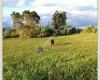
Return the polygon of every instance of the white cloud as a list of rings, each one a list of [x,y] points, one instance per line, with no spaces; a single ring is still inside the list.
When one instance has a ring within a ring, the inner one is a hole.
[[[20,13],[25,10],[29,10],[31,11],[35,10],[40,16],[42,20],[46,20],[47,18],[50,19],[50,18],[54,13],[56,10],[66,11],[68,17],[69,15],[69,17],[72,16],[73,18],[77,18],[81,17],[80,18],[85,16],[91,18],[95,18],[96,20],[97,16],[97,10],[94,8],[97,8],[97,0],[91,0],[93,1],[89,0],[28,0],[30,1],[26,0],[11,0],[7,1],[9,0],[4,0],[4,3],[9,6],[4,6],[3,15],[6,16],[12,17],[9,15],[13,12],[12,11],[20,12]],[[41,14],[50,14],[49,16],[45,15],[47,16],[41,16]],[[12,5],[12,4],[16,6],[12,7],[8,7],[11,5]],[[91,8],[91,10],[88,10],[88,7]],[[87,6],[87,10],[86,8]],[[83,9],[84,7],[84,11]],[[93,11],[92,9],[93,8]],[[79,10],[80,9],[82,10]]]
[[[20,0],[3,0],[3,3],[6,4],[13,4],[18,2]]]
[[[28,4],[29,1],[27,0],[3,0],[4,7],[16,7],[14,8],[19,7],[23,7]]]
[[[92,5],[93,6],[97,5],[97,0],[91,0],[93,1],[89,0],[62,0],[64,1],[60,0],[61,5],[62,4],[65,4],[69,6],[88,6]]]
[[[62,0],[64,1],[60,0],[33,0],[35,1],[31,4],[34,6],[42,6],[46,4],[53,4],[60,5],[73,6],[87,6],[92,5],[93,6],[97,5],[97,0],[91,0],[93,1],[89,0]]]
[[[55,0],[34,0],[32,4],[31,2],[31,5],[36,6],[42,6],[46,4],[57,4],[57,1]]]
[[[19,0],[17,4],[17,7],[20,7],[25,5],[27,0]]]
[[[97,12],[95,11],[81,11],[75,10],[77,11],[69,11],[70,15],[72,15],[79,16],[77,15],[84,16],[93,17],[97,17]],[[91,15],[91,13],[92,13],[92,14]]]

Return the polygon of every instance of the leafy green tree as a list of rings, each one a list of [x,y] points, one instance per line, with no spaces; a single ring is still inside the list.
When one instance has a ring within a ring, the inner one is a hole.
[[[38,24],[40,20],[40,16],[34,11],[30,12],[29,10],[25,10],[21,13],[23,14],[21,14],[14,12],[11,14],[13,20],[14,28],[17,29],[18,33],[19,33],[20,37],[33,37],[35,35],[36,36],[39,32],[39,30],[37,30],[38,26],[36,25]]]
[[[30,12],[29,10],[26,10],[21,13],[23,14],[21,14],[14,12],[11,14],[13,20],[14,28],[19,27],[23,24],[24,25],[26,26],[27,24],[30,28],[31,27],[39,23],[40,19],[40,16],[34,11]]]
[[[66,25],[66,21],[67,17],[66,16],[66,12],[63,11],[59,12],[61,11],[56,11],[53,16],[52,21],[53,28],[55,29],[56,33],[56,35],[61,35],[62,34],[62,30],[64,30],[64,25]]]
[[[34,10],[33,12],[32,10],[31,15],[33,19],[33,24],[35,24],[39,23],[40,19],[40,17]]]
[[[22,13],[21,17],[22,19],[22,23],[25,25],[31,26],[30,27],[39,23],[40,17],[35,11],[30,12],[29,9],[27,12],[26,10]]]
[[[32,27],[32,19],[31,14],[29,10],[28,11],[24,10],[26,11],[22,12],[21,19],[23,24],[26,25],[31,25]]]
[[[19,13],[13,12],[11,15],[12,17],[14,28],[16,28],[20,26],[21,24],[21,17]]]
[[[52,23],[55,30],[56,28],[56,30],[60,28],[62,28],[62,26],[66,24],[66,18],[67,20],[66,13],[66,12],[61,11],[63,12],[56,11],[53,16],[52,21]]]

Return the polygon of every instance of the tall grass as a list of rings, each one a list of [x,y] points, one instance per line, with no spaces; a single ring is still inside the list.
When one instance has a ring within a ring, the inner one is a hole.
[[[40,53],[38,53],[36,52],[38,47],[43,45],[42,44],[49,38],[40,38],[22,39],[15,38],[11,39],[4,39],[3,42],[3,62],[4,60],[3,67],[3,76],[4,80],[97,80],[97,34],[93,33],[86,33],[82,34],[78,34],[66,36],[60,37],[62,38],[56,37],[54,38],[55,42],[55,44],[54,46],[50,46],[49,43],[44,47],[44,52]]]

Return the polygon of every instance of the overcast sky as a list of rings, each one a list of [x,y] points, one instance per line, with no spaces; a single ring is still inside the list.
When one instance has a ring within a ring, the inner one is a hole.
[[[35,10],[40,16],[41,17],[40,24],[45,25],[49,24],[52,18],[52,16],[56,10],[65,11],[66,11],[66,14],[68,17],[67,23],[72,24],[70,25],[79,27],[83,26],[86,26],[90,24],[96,25],[97,23],[97,0],[3,0],[3,26],[6,27],[12,26],[12,20],[10,15],[12,12],[13,11],[20,12],[20,13],[24,11],[24,10],[28,10],[32,11]]]

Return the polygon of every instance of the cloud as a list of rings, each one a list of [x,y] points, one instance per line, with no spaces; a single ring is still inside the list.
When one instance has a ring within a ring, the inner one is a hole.
[[[18,4],[19,0],[3,0],[3,4],[5,8],[6,6],[9,7],[15,6],[17,2]]]
[[[4,6],[8,7],[12,6],[13,7],[25,6],[23,7],[28,6],[35,6],[33,7],[37,6],[35,7],[40,6],[52,6],[59,5],[63,5],[66,6],[64,5],[72,7],[75,6],[73,7],[78,6],[96,6],[97,4],[97,0],[91,0],[93,1],[89,0],[62,0],[64,1],[60,0],[3,0],[3,2]]]
[[[97,18],[93,17],[83,16],[70,16],[68,19],[68,23],[74,26],[78,27],[82,26],[86,26],[85,27],[90,24],[97,25]]]
[[[4,7],[16,7],[14,8],[18,7],[22,7],[29,6],[30,2],[30,1],[33,2],[33,0],[28,1],[30,0],[3,0],[3,3]]]
[[[86,25],[90,23],[96,24],[97,14],[97,0],[91,0],[93,1],[89,0],[62,0],[64,1],[60,0],[3,0],[4,4],[3,12],[3,16],[5,16],[5,18],[4,18],[5,20],[7,16],[8,17],[11,19],[10,13],[11,15],[12,11],[15,11],[21,13],[25,10],[29,10],[31,11],[35,10],[40,16],[41,17],[41,21],[40,21],[42,25],[49,23],[52,18],[52,16],[56,10],[65,11],[66,11],[68,18],[69,24],[70,22],[73,26],[75,24],[79,25],[83,26],[81,25]],[[7,18],[7,19],[9,23],[9,19]],[[7,21],[3,20],[5,21],[3,22],[7,22]]]
[[[19,0],[18,4],[17,2],[17,7],[25,6],[27,0]]]
[[[78,10],[83,11],[96,11],[98,9],[94,6],[81,6],[77,8]]]
[[[97,11],[81,11],[75,10],[77,11],[69,11],[69,14],[73,16],[81,16],[79,15],[84,16],[93,17],[97,17]],[[91,13],[92,13],[92,14],[91,15]]]
[[[47,7],[47,3],[50,7],[50,5],[53,6],[52,4],[59,5],[61,5],[72,6],[70,7],[75,6],[73,7],[78,6],[91,6],[89,5],[93,6],[97,5],[97,0],[91,0],[93,1],[89,0],[62,0],[64,1],[60,0],[34,0],[33,4],[32,2],[31,5],[36,6],[45,6],[46,5]]]

